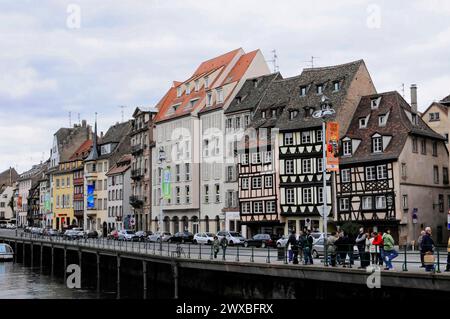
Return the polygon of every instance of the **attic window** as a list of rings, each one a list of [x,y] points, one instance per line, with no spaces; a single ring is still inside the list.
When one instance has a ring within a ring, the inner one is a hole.
[[[295,111],[290,111],[289,114],[289,119],[292,120],[296,118],[298,114],[298,111],[294,110]]]
[[[218,88],[217,90],[216,88],[217,98],[217,103],[223,103],[223,92],[222,88]]]
[[[271,117],[275,118],[276,116],[277,109],[276,111],[276,109],[272,109],[271,113]]]
[[[379,115],[379,126],[385,126],[387,121],[387,115],[385,114],[383,115]]]
[[[190,100],[189,105],[190,108],[193,108],[197,102],[199,100],[197,99],[192,99],[194,100]]]
[[[338,81],[334,81],[333,84],[333,91],[336,92],[340,90],[340,82]]]
[[[266,118],[266,111],[262,111],[262,118]]]
[[[417,114],[412,114],[412,124],[417,125],[418,123],[418,119]]]
[[[181,95],[181,91],[182,93],[181,87],[178,87],[177,90],[177,97],[180,97]]]
[[[300,96],[306,96],[307,87],[305,86],[301,86],[300,89]]]
[[[190,83],[187,83],[186,86],[186,95],[189,95],[190,93]]]
[[[241,103],[242,99],[239,95],[237,98],[236,96],[236,103],[239,104]]]
[[[319,94],[323,94],[323,84],[319,84],[321,85],[317,85],[316,88],[316,93]]]
[[[435,113],[430,113],[429,115],[429,119],[430,123],[432,121],[440,121],[440,116],[439,112],[433,112]]]
[[[379,106],[379,104],[381,100],[381,98],[372,98],[371,101],[371,109],[373,110],[378,108]]]
[[[359,121],[359,128],[367,128],[367,118],[363,117],[364,118],[360,118]]]
[[[199,91],[199,86],[200,88],[199,81],[199,80],[195,80],[195,91]]]
[[[212,104],[212,92],[208,92],[207,95],[207,106],[211,106]]]
[[[205,88],[208,88],[209,86],[209,77],[205,77],[204,82],[205,80]]]
[[[254,87],[257,88],[258,86],[258,80],[256,79],[254,79],[253,82]]]

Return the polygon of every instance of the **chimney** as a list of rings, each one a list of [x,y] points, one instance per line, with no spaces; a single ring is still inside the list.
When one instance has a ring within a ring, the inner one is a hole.
[[[413,112],[416,113],[417,113],[418,109],[417,100],[417,86],[416,84],[412,84],[410,88],[411,92],[411,107]]]

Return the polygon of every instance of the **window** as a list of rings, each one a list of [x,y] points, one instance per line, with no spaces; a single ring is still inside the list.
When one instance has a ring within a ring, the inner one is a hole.
[[[261,157],[259,152],[255,152],[257,153],[252,153],[252,164],[257,164],[261,163]]]
[[[286,160],[285,163],[286,167],[285,168],[285,174],[294,174],[294,160]]]
[[[318,94],[322,94],[323,92],[323,88],[324,88],[322,84],[318,85],[316,87],[316,93]]]
[[[371,100],[371,109],[373,110],[378,108],[380,99],[378,98],[374,98],[372,99]]]
[[[273,184],[273,176],[265,176],[265,188],[272,188]]]
[[[176,178],[176,182],[180,182],[181,178],[180,177],[180,166],[178,163],[175,167]]]
[[[418,148],[417,137],[413,137],[412,140],[412,150],[414,153],[418,153]]]
[[[262,186],[262,177],[255,177],[253,178],[252,179],[252,188],[255,189],[260,189]]]
[[[312,204],[312,188],[303,188],[303,203],[306,204]]]
[[[262,118],[266,118],[266,111],[262,111]]]
[[[362,198],[363,203],[362,204],[362,209],[364,210],[368,210],[372,209],[372,197],[368,196]]]
[[[449,172],[447,167],[443,167],[443,183],[445,184],[449,184]]]
[[[295,202],[295,189],[286,189],[286,203],[289,204],[294,204]]]
[[[266,213],[275,213],[275,201],[268,201],[266,204]]]
[[[311,162],[312,164],[312,159],[308,158],[310,159],[303,159],[302,162],[302,173],[304,174],[308,174],[312,172],[312,167]]]
[[[185,177],[186,181],[190,181],[191,180],[190,171],[190,165],[191,164],[187,163],[185,165]]]
[[[272,118],[276,118],[277,112],[277,110],[276,109],[272,109],[271,112],[271,116]]]
[[[175,187],[176,200],[176,204],[180,204],[181,200],[180,202],[180,187]]]
[[[343,211],[348,211],[349,209],[349,198],[341,198],[340,201],[340,210]]]
[[[351,140],[349,141],[343,141],[343,155],[346,156],[351,156],[352,154],[352,144]]]
[[[209,140],[205,139],[203,142],[203,155],[204,157],[208,157],[209,155]]]
[[[386,207],[386,196],[376,196],[376,209],[385,209]]]
[[[241,127],[241,119],[240,117],[236,117],[235,120],[235,128],[238,129]]]
[[[373,166],[369,167],[366,167],[366,180],[369,181],[375,180],[376,177],[375,172],[375,167]]]
[[[245,153],[247,154],[242,154],[241,157],[241,164],[246,165],[248,165],[249,161],[249,154]]]
[[[323,193],[323,187],[319,187],[318,189],[317,187],[318,197],[318,201],[319,203],[323,203],[324,202]]]
[[[219,103],[223,103],[223,92],[222,88],[218,88],[217,90],[216,88],[217,98],[217,102]]]
[[[347,183],[351,182],[351,178],[350,169],[342,169],[341,172],[341,182],[343,183]]]
[[[256,214],[262,214],[263,212],[263,202],[259,201],[260,202],[254,202],[254,208],[253,213]]]
[[[213,93],[209,92],[207,94],[207,106],[211,106],[212,104],[212,94]]]
[[[305,86],[301,86],[300,89],[300,96],[306,96],[307,87]]]
[[[181,87],[180,85],[177,89],[177,97],[180,97],[181,95],[182,89],[181,91]]]
[[[200,85],[199,84],[199,80],[195,80],[194,84],[195,82],[195,91],[199,91]]]
[[[434,182],[435,184],[439,184],[439,170],[438,166],[433,166],[433,170]]]
[[[359,128],[366,128],[367,126],[367,119],[365,118],[360,118],[359,121]]]
[[[433,141],[432,154],[432,155],[436,157],[438,156],[437,152],[438,154],[438,145],[436,141]]]
[[[190,83],[186,83],[186,95],[189,95],[190,93]]]
[[[441,213],[444,212],[444,196],[443,194],[439,194],[438,197],[439,210]]]
[[[318,158],[317,161],[317,172],[323,172],[323,160],[322,158]]]
[[[310,131],[306,131],[301,133],[302,137],[302,144],[307,144],[311,143],[311,136]]]
[[[296,118],[298,114],[298,111],[293,110],[295,111],[290,111],[289,114],[289,119],[292,120]]]
[[[244,124],[246,128],[248,126],[250,121],[250,117],[249,115],[245,115],[244,118]]]
[[[270,151],[268,151],[264,153],[264,162],[267,163],[271,163],[272,161],[272,152]]]
[[[293,140],[293,133],[285,133],[284,136],[284,144],[287,145],[293,145],[294,141]]]
[[[205,80],[205,88],[208,88],[209,86],[209,77],[205,77],[204,82]]]
[[[422,139],[421,142],[421,154],[426,155],[426,139]]]
[[[190,196],[190,186],[185,186],[185,200],[186,204],[190,204],[191,201]]]
[[[387,179],[388,175],[387,169],[387,165],[380,165],[378,166],[377,167],[377,179]]]
[[[233,125],[233,120],[232,118],[228,118],[226,121],[226,129],[232,129]]]
[[[245,202],[241,204],[241,212],[245,214],[245,213],[249,214],[250,212],[250,202]]]
[[[249,187],[249,178],[247,177],[243,178],[242,179],[242,184],[241,182],[242,189],[248,189]]]
[[[372,140],[372,144],[373,152],[375,153],[379,153],[383,152],[382,142],[382,138],[380,137],[373,137]]]
[[[379,115],[378,120],[379,118],[379,126],[381,126],[381,127],[386,125],[387,117],[387,115]]]
[[[435,113],[430,113],[429,116],[429,121],[438,121],[440,120],[440,116],[439,112],[433,112]]]
[[[340,82],[338,81],[334,81],[333,84],[333,88],[334,92],[336,92],[340,90]]]
[[[209,185],[204,185],[204,201],[205,203],[209,203]]]
[[[403,209],[408,209],[408,195],[403,195],[402,198],[402,205]]]
[[[234,180],[234,171],[233,166],[228,166],[227,169],[227,181],[229,182]]]
[[[401,177],[404,179],[408,178],[407,177],[407,167],[406,163],[402,163],[401,166]]]

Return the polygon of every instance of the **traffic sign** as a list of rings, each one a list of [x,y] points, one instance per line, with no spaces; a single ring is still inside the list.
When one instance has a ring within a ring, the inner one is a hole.
[[[324,206],[322,205],[317,207],[320,215],[322,217],[324,217],[324,212],[323,214],[324,208]],[[327,216],[329,216],[331,211],[331,206],[327,205]]]

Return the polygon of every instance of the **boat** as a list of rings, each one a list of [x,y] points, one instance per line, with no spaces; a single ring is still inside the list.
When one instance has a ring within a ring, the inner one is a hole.
[[[14,257],[14,252],[11,246],[7,244],[3,243],[0,243],[0,262],[5,261],[12,261]]]

